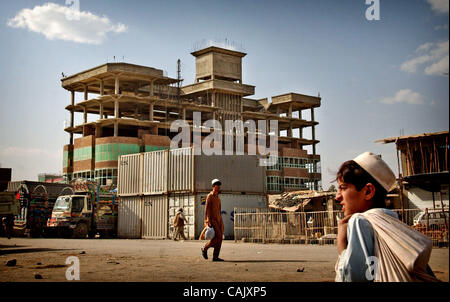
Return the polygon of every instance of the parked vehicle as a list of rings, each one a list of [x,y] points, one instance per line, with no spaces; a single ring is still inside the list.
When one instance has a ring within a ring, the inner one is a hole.
[[[413,222],[414,227],[427,227],[431,230],[443,230],[446,225],[446,221],[448,227],[449,217],[449,210],[445,208],[444,212],[441,210],[429,210],[427,214],[425,211],[419,213],[414,217]]]
[[[54,230],[53,232],[63,237],[82,238],[94,238],[98,232],[102,237],[109,236],[115,236],[117,228],[117,199],[114,193],[103,191],[95,182],[83,180],[72,181],[73,193],[59,196],[54,205],[51,217],[47,223],[47,227]]]
[[[13,232],[14,220],[14,216],[19,214],[20,208],[20,203],[16,195],[12,192],[0,192],[0,234],[5,236],[11,238]]]
[[[96,207],[95,215],[96,221],[97,231],[101,238],[106,238],[117,237],[118,210],[118,203],[112,203],[108,200],[109,201],[100,200]]]
[[[16,236],[28,236],[32,237],[49,236],[48,231],[46,228],[46,223],[51,214],[54,204],[57,198],[66,188],[71,187],[67,184],[26,181],[9,181],[7,191],[16,195],[19,202],[19,212],[15,215],[14,220],[13,234]]]

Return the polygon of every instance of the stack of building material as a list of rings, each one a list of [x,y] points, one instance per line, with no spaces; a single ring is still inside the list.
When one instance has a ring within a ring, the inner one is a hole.
[[[322,192],[307,190],[288,192],[279,195],[269,195],[268,197],[269,207],[273,209],[292,212],[310,210],[316,210],[318,211],[327,209],[326,205],[329,200],[334,200],[336,193],[334,192]],[[319,208],[323,205],[323,209]],[[325,201],[325,204],[322,202]]]

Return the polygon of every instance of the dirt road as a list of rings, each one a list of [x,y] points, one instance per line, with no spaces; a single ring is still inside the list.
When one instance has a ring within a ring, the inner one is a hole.
[[[68,239],[37,239],[15,238],[8,240],[0,237],[0,281],[66,281],[66,270],[71,266],[65,263],[68,256],[78,256],[80,263],[80,281],[179,281],[183,282],[218,281],[273,282],[334,281],[334,267],[337,255],[336,246],[330,245],[292,245],[237,243],[233,241],[224,241],[221,256],[226,262],[211,262],[212,249],[209,253],[210,260],[204,260],[201,255],[200,248],[204,243],[200,241],[180,241],[160,240],[86,239],[82,240]],[[430,264],[437,277],[444,281],[449,281],[449,248],[435,248],[432,253]],[[16,266],[6,266],[6,261],[16,259]],[[42,280],[35,279],[35,274],[42,275]],[[303,272],[297,272],[298,268],[304,268]]]

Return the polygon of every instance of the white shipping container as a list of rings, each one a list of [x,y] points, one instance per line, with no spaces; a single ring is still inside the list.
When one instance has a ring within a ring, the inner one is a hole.
[[[129,155],[123,155],[119,157],[118,164],[118,186],[117,188],[119,196],[133,196],[139,194],[141,191],[141,154],[131,154]]]
[[[153,196],[146,196],[142,197],[143,202],[142,221],[142,238],[149,239],[162,239],[168,237],[168,227],[167,223],[168,219],[168,199],[167,195],[157,195]]]
[[[194,162],[195,192],[211,191],[211,179],[219,178],[222,182],[221,190],[225,193],[239,193],[243,192],[261,194],[265,194],[265,167],[259,165],[259,158],[255,155],[218,155],[208,156],[203,155],[194,157]]]
[[[168,188],[170,192],[194,192],[194,164],[193,147],[188,148],[183,148],[171,150],[169,152],[169,163]]]
[[[162,194],[167,192],[167,181],[168,159],[168,153],[164,150],[159,151],[147,152],[141,154],[142,166],[142,189],[140,193],[145,195]]]
[[[136,196],[137,197],[121,197],[120,202],[118,208],[118,238],[127,238],[132,239],[141,238],[143,201],[142,203],[141,198]]]
[[[222,182],[222,192],[227,193],[238,193],[265,194],[265,168],[259,165],[259,157],[252,155],[214,156],[193,156],[193,147],[171,150],[155,151],[131,155],[121,156],[119,160],[118,191],[119,196],[154,195],[169,193],[192,193],[210,190],[212,179],[219,178]]]

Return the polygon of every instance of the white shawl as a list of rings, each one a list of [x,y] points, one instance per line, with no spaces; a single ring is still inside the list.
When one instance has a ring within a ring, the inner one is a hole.
[[[421,233],[411,228],[407,225],[399,220],[383,212],[379,209],[372,209],[362,213],[358,213],[354,215],[360,215],[367,219],[373,227],[375,240],[374,245],[374,253],[378,260],[378,263],[374,281],[383,282],[400,282],[423,281],[440,281],[428,274],[426,270],[432,249],[432,243],[430,239]]]

